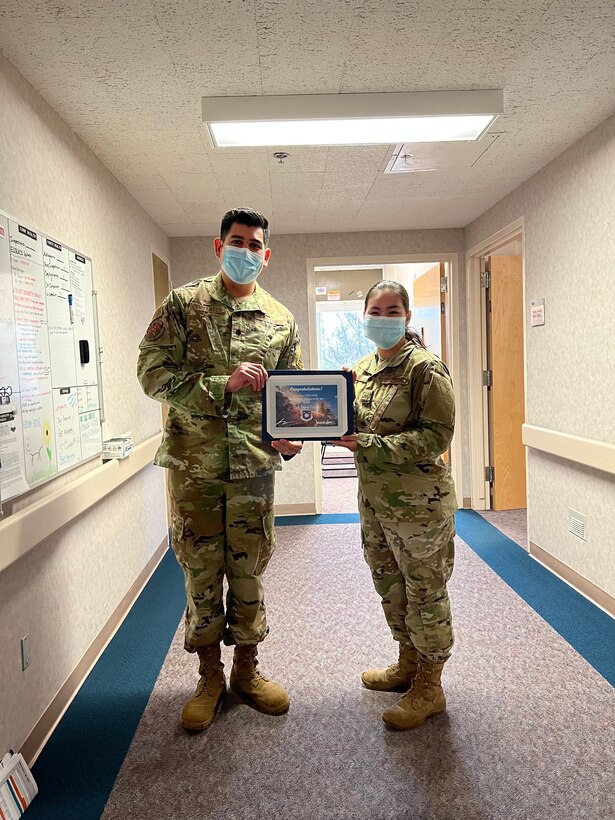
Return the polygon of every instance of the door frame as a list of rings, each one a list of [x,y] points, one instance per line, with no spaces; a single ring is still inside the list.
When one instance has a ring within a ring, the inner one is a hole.
[[[513,240],[520,237],[521,241],[523,292],[523,335],[524,393],[525,415],[527,420],[527,327],[524,217],[520,218],[468,249],[466,253],[467,343],[467,370],[471,495],[470,500],[471,508],[477,510],[491,510],[489,482],[485,478],[485,469],[489,462],[489,427],[487,390],[483,383],[483,372],[486,368],[487,356],[486,316],[485,305],[481,284],[481,258],[488,256]],[[526,487],[528,469],[526,457]]]
[[[338,257],[310,258],[306,259],[309,344],[310,365],[317,362],[316,321],[315,268],[323,266],[343,266],[382,265],[412,263],[441,262],[447,263],[449,276],[447,329],[448,345],[448,364],[453,381],[456,407],[456,417],[455,432],[451,443],[452,465],[452,474],[458,497],[463,498],[462,465],[462,449],[461,432],[463,425],[461,395],[459,288],[459,265],[457,253],[435,251],[431,253],[384,255],[371,256],[367,255]],[[322,479],[319,457],[319,448],[314,447],[314,472],[316,513],[322,512]]]

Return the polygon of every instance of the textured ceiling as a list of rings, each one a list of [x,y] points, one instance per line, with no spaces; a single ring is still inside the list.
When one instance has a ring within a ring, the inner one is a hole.
[[[615,108],[615,5],[612,0],[253,0],[0,0],[0,49],[87,144],[170,236],[207,235],[217,232],[220,215],[230,207],[245,203],[268,214],[276,233],[463,227],[612,113]],[[475,164],[424,173],[384,175],[395,146],[304,148],[283,146],[249,149],[212,149],[200,117],[201,96],[477,89],[504,88],[505,112],[490,129],[501,135]],[[284,149],[291,155],[281,166],[272,156],[274,151]]]

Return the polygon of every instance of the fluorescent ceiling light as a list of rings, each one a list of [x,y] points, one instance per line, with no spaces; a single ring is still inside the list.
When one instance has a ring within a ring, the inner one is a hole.
[[[360,144],[440,142],[478,139],[494,120],[494,116],[480,115],[479,116],[369,119],[248,122],[218,122],[209,124],[215,145],[220,147],[295,145],[347,145]]]
[[[215,147],[230,147],[310,145],[347,145],[463,141],[478,140],[503,110],[503,96],[501,91],[479,91],[287,96],[272,97],[202,98],[203,117]]]

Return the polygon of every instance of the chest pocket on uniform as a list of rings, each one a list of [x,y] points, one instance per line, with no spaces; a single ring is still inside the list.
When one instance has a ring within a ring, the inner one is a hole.
[[[186,324],[185,362],[189,370],[208,372],[214,371],[220,366],[224,368],[224,363],[228,357],[227,348],[222,338],[227,336],[228,313],[222,305],[207,303],[197,303],[191,305],[187,312]]]
[[[258,339],[262,339],[264,343],[268,344],[272,339],[278,329],[283,326],[269,319],[263,318],[259,316],[247,316],[246,325],[255,336]]]
[[[251,340],[255,350],[262,360],[266,360],[268,369],[274,369],[283,348],[288,340],[288,326],[283,322],[258,317],[250,318],[250,328],[249,332]]]
[[[409,393],[409,380],[402,376],[390,376],[381,380],[377,394],[377,403],[371,421],[370,426],[373,432],[383,420],[392,422],[401,425],[408,415]],[[396,413],[396,399],[400,399],[400,406]]]

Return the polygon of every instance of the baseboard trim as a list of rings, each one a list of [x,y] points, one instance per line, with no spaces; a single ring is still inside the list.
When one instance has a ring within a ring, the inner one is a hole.
[[[80,661],[61,687],[24,742],[20,750],[29,766],[33,765],[51,735],[99,658],[127,616],[130,610],[168,549],[168,543],[165,537],[148,562],[101,630]]]
[[[274,512],[276,516],[316,515],[316,502],[303,502],[305,503],[284,504],[274,505]]]
[[[615,598],[543,549],[530,540],[530,555],[547,568],[610,615],[615,618]]]

